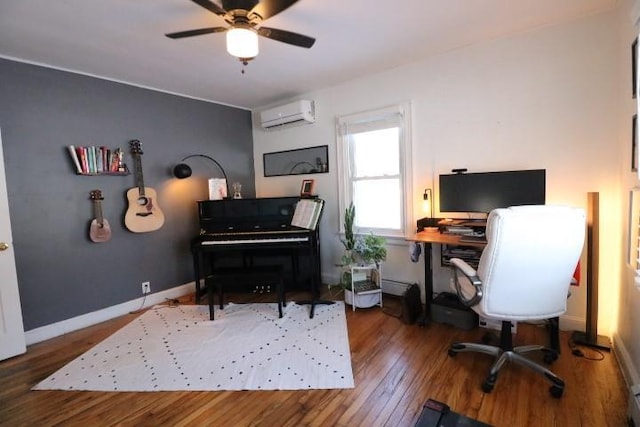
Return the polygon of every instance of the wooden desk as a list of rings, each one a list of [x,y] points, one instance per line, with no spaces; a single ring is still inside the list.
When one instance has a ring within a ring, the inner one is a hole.
[[[441,244],[465,246],[484,248],[487,242],[460,242],[460,235],[444,234],[437,231],[421,231],[408,238],[408,241],[418,242],[423,244],[425,279],[425,314],[420,323],[423,324],[429,323],[431,311],[431,304],[433,297],[433,289],[432,244]]]
[[[486,242],[460,242],[461,236],[452,234],[444,234],[437,231],[422,231],[415,234],[406,240],[413,241],[423,243],[429,243],[446,244],[468,246],[483,248],[486,246]]]

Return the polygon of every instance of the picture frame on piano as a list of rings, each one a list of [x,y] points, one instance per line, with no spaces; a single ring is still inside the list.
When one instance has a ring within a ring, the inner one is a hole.
[[[302,181],[302,183],[300,193],[300,197],[304,198],[305,197],[312,197],[315,186],[315,181],[312,179],[306,179]]]

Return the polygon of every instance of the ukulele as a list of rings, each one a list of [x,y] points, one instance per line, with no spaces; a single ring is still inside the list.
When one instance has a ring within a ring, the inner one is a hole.
[[[101,190],[94,190],[90,192],[90,198],[93,202],[94,208],[94,214],[95,218],[90,222],[89,235],[91,241],[98,243],[109,241],[111,237],[111,231],[109,223],[103,216],[101,203],[104,198],[102,194]]]
[[[138,233],[154,231],[160,228],[164,223],[164,215],[157,203],[156,191],[152,188],[144,186],[141,157],[142,153],[140,140],[132,140],[130,143],[132,156],[134,161],[135,177],[137,186],[127,191],[128,206],[124,220],[126,226],[130,231]]]

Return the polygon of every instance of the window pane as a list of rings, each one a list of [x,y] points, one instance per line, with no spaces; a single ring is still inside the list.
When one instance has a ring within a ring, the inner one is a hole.
[[[352,144],[354,164],[354,177],[364,177],[398,175],[400,170],[399,127],[391,128],[354,134],[352,136]]]
[[[400,229],[402,222],[402,202],[399,179],[377,179],[375,180],[362,180],[354,182],[354,190],[353,199],[356,210],[356,227],[361,228],[373,228]]]

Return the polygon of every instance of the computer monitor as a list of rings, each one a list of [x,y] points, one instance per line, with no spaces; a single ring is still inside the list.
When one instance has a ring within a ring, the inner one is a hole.
[[[504,171],[496,172],[443,174],[439,176],[439,194],[440,212],[463,213],[489,213],[492,209],[521,205],[532,205],[545,204],[546,174],[544,168],[535,170]]]

